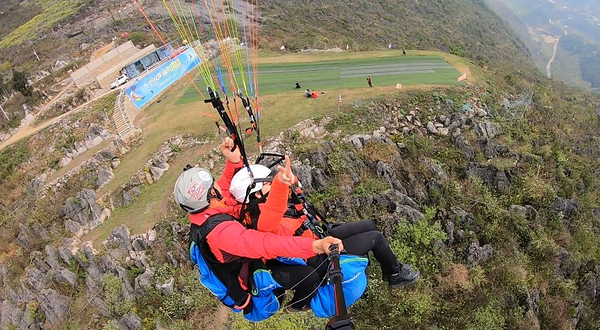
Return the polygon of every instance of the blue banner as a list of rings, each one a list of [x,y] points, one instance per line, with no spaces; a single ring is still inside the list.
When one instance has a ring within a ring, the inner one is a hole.
[[[182,78],[188,72],[201,63],[200,58],[191,47],[170,60],[166,62],[136,82],[125,91],[135,106],[139,109],[145,105],[157,96],[163,91],[175,82]]]

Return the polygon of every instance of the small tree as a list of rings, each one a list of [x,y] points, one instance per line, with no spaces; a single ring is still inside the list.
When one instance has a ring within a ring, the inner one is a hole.
[[[12,85],[15,90],[20,92],[22,95],[27,97],[32,95],[32,91],[31,87],[30,87],[26,76],[24,73],[14,70],[13,73],[12,81]]]
[[[130,32],[129,39],[136,45],[143,45],[146,43],[147,37],[145,33],[141,31],[135,31],[131,33]]]

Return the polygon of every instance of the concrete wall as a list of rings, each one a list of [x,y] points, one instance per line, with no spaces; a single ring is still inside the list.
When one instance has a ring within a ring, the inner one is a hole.
[[[71,77],[75,83],[77,87],[81,88],[94,82],[97,76],[107,71],[111,71],[113,67],[120,63],[124,60],[133,56],[140,51],[129,41],[106,53],[102,56],[92,61],[75,72],[71,73]],[[117,68],[116,71],[120,70],[122,68]]]
[[[106,89],[110,88],[110,84],[120,75],[120,70],[124,67],[153,52],[156,51],[156,47],[151,44],[145,48],[126,58],[115,64],[110,68],[99,73],[96,77],[96,80],[100,83],[101,88]]]

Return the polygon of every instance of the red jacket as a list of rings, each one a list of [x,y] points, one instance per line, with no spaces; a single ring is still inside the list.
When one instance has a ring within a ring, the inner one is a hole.
[[[232,163],[227,159],[223,172],[221,176],[217,181],[218,185],[220,186],[222,195],[226,205],[233,206],[238,204],[234,197],[230,193],[230,188],[231,182],[234,176],[237,172],[240,169],[244,166],[242,161],[236,163]]]
[[[315,255],[312,246],[313,239],[301,237],[286,237],[247,229],[240,223],[236,221],[226,221],[216,226],[207,236],[207,242],[211,251],[220,262],[229,262],[240,257],[256,259],[260,258],[273,259],[279,256],[288,257],[310,258]],[[210,216],[223,213],[238,217],[236,208],[228,205],[228,199],[224,198],[219,207],[211,207],[197,214],[190,214],[190,221],[197,225],[202,225]],[[229,195],[229,187],[234,172],[229,172],[242,166],[232,167],[237,164],[227,163],[224,172],[218,182],[222,189],[223,195]]]
[[[227,221],[216,226],[207,236],[207,242],[212,252],[219,261],[225,263],[241,257],[256,259],[260,258],[273,259],[279,256],[290,257],[309,258],[315,255],[312,246],[313,239],[304,237],[289,237],[247,229],[239,221]],[[233,215],[234,211],[233,207],[227,206],[210,208],[198,214],[190,214],[190,221],[198,225],[202,225],[210,216],[217,214],[225,213]]]
[[[277,176],[281,174],[277,174],[272,183],[268,198],[265,203],[260,205],[260,214],[257,225],[257,229],[262,232],[269,232],[284,236],[293,236],[298,228],[301,226],[306,217],[294,218],[285,217],[284,215],[288,206],[289,186],[283,183],[281,183]],[[300,236],[317,239],[311,231],[307,230]]]

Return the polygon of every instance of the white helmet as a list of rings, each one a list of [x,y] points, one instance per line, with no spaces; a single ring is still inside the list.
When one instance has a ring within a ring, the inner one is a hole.
[[[196,167],[193,167],[186,170],[180,175],[175,184],[174,191],[174,197],[177,204],[188,213],[196,213],[204,209],[209,205],[208,194],[214,183],[214,179],[208,170]]]
[[[230,192],[238,202],[243,203],[246,198],[247,190],[252,181],[246,168],[242,168],[235,174],[231,182],[230,188]],[[249,165],[255,180],[256,179],[265,179],[271,174],[271,170],[266,166],[255,164],[257,165]],[[262,189],[263,185],[262,181],[254,184],[254,187],[248,193],[248,195],[256,192]]]

